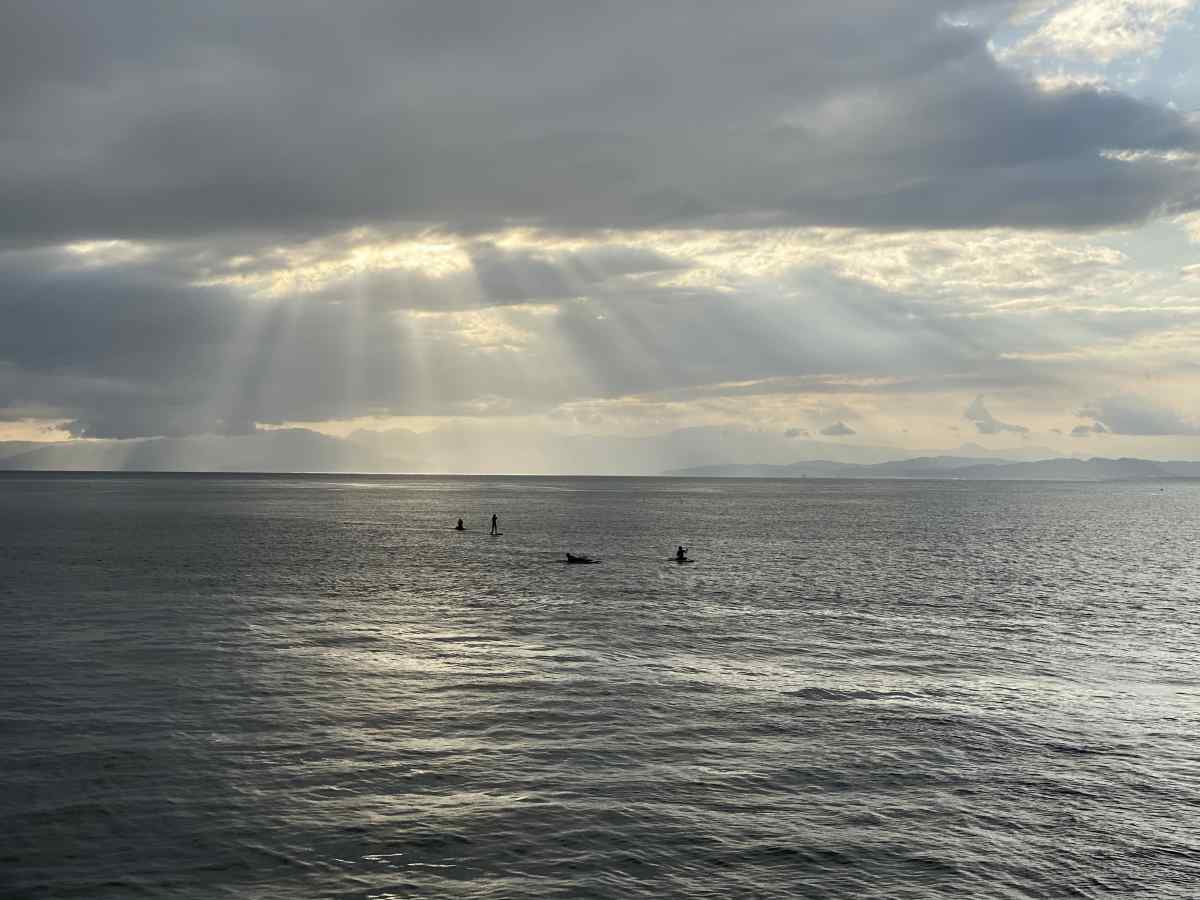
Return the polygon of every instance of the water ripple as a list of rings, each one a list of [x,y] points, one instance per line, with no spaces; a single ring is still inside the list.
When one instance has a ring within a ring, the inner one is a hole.
[[[1200,678],[1195,662],[1198,486],[1181,484],[1150,496],[1139,486],[528,479],[139,479],[0,477],[0,697],[0,895],[19,897],[624,897],[1194,897],[1200,889],[1200,768],[1195,755]],[[481,522],[496,509],[506,525],[503,540],[446,531],[457,515]],[[603,559],[596,567],[547,565],[567,548]],[[682,541],[698,562],[679,568],[667,556]]]

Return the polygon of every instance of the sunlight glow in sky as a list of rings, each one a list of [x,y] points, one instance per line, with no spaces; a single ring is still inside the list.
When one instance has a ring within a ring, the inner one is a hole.
[[[913,450],[1044,448],[1048,454],[1200,458],[1200,13],[1194,0],[1023,0],[894,2],[605,5],[531,1],[496,7],[456,1],[397,6],[352,3],[320,11],[272,1],[180,7],[117,1],[104,11],[28,1],[0,11],[0,113],[7,125],[0,146],[0,441],[83,441],[202,437],[217,459],[223,442],[291,428],[358,442],[411,470],[520,465],[522,471],[598,466],[635,438],[654,444],[646,467],[692,462],[706,440],[731,462],[784,462],[803,443]]]

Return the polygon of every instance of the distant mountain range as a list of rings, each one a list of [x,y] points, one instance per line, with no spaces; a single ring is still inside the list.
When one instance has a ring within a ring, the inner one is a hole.
[[[951,456],[922,457],[872,464],[858,464],[827,461],[806,461],[785,465],[722,465],[694,467],[669,471],[663,474],[696,477],[725,477],[897,479],[1024,480],[1082,481],[1086,482],[1200,477],[1200,462],[1180,461],[1159,462],[1133,458],[1106,459],[1102,458],[1081,459],[1055,458],[1032,461],[1017,461]]]
[[[413,471],[414,461],[398,456],[394,457],[357,443],[304,429],[284,429],[237,436],[200,435],[175,438],[155,438],[136,440],[88,440],[33,444],[12,442],[0,444],[0,470],[252,472],[346,472]]]
[[[1051,448],[1028,446],[990,450],[969,442],[953,451],[915,452],[896,448],[788,438],[783,433],[726,427],[699,427],[641,436],[537,434],[518,428],[453,426],[420,433],[400,429],[356,432],[340,438],[301,428],[261,430],[241,435],[200,435],[122,440],[76,440],[52,443],[0,442],[0,470],[376,473],[416,473],[670,475],[722,477],[831,478],[934,478],[1092,481],[1200,476],[1200,462],[1152,462],[1140,459],[1060,459]],[[730,464],[730,460],[763,460],[751,465]]]
[[[197,435],[119,440],[75,440],[51,443],[0,442],[0,469],[37,470],[448,473],[657,474],[665,470],[752,460],[775,465],[804,461],[830,460],[842,463],[875,464],[917,455],[913,450],[791,437],[780,431],[704,426],[646,435],[555,434],[502,423],[456,424],[421,433],[401,429],[357,431],[340,438],[302,428],[264,429],[241,435]],[[989,451],[979,445],[965,444],[951,453],[965,457],[991,457],[1015,460],[1054,456],[1055,450],[1027,446]]]

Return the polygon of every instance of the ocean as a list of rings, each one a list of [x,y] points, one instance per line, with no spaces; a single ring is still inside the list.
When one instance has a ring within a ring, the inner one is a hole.
[[[8,898],[698,898],[1200,897],[1200,482],[1102,484],[624,478],[85,475],[24,473],[0,475],[0,896]],[[597,566],[564,565],[565,551],[598,557]],[[671,561],[677,545],[688,547],[692,565]],[[503,536],[486,534],[494,512]]]

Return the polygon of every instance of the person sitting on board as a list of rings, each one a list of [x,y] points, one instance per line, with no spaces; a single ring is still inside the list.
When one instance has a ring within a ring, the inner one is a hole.
[[[677,549],[675,556],[677,561],[685,561],[687,558],[687,551],[681,544]]]
[[[455,530],[461,531],[465,530],[463,519],[459,518],[455,527]]]
[[[491,518],[491,526],[490,535],[498,535],[498,516],[494,513]]]

